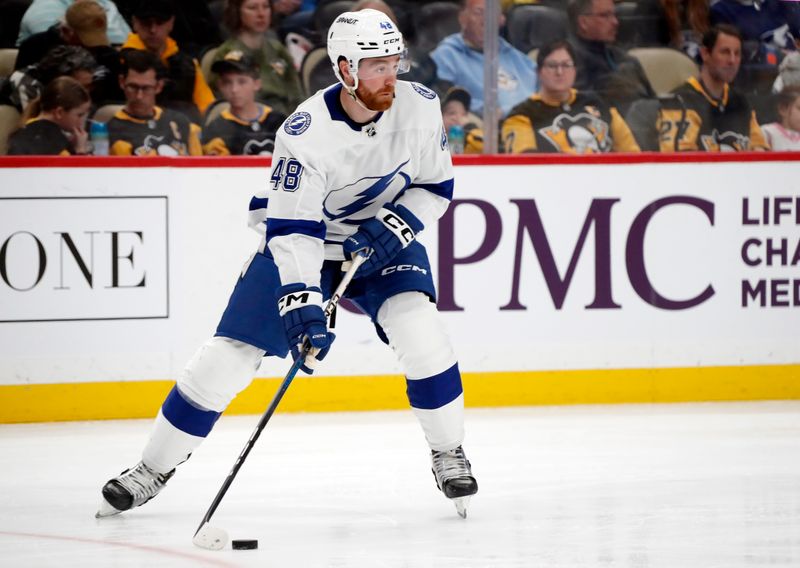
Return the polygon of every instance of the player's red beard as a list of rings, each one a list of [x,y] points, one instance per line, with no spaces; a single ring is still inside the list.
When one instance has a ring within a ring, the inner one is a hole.
[[[394,85],[385,87],[377,91],[370,91],[364,88],[363,84],[359,84],[356,93],[359,98],[368,109],[375,111],[386,111],[392,106],[394,97]]]

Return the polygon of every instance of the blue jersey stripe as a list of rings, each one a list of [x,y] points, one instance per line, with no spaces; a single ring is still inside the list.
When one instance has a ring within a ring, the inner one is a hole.
[[[249,204],[249,211],[253,211],[262,209],[266,209],[268,204],[268,198],[260,198],[253,196]]]
[[[194,405],[183,396],[175,385],[162,405],[162,414],[176,428],[193,436],[206,437],[221,414],[214,411],[201,409]]]
[[[437,409],[456,399],[463,391],[459,369],[457,363],[443,372],[428,378],[413,380],[407,380],[407,395],[412,407],[422,409]]]
[[[414,183],[409,186],[409,188],[418,187],[426,190],[440,197],[442,197],[448,200],[452,200],[454,188],[454,181],[452,178],[442,182],[426,184],[420,183]]]
[[[287,219],[269,218],[267,221],[267,239],[294,234],[301,234],[313,237],[322,240],[326,237],[326,228],[324,222],[320,221],[296,220]]]

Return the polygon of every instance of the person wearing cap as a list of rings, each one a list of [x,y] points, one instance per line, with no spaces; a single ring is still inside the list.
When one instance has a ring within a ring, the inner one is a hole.
[[[30,36],[47,30],[52,26],[62,21],[66,12],[74,0],[34,0],[21,19],[17,45],[19,45]],[[106,13],[107,25],[107,33],[111,43],[115,45],[121,45],[132,31],[120,13],[115,3],[111,0],[96,0]]]
[[[442,115],[445,132],[449,133],[451,127],[457,125],[463,128],[464,134],[464,154],[480,154],[483,150],[483,132],[476,123],[470,121],[471,96],[466,90],[460,87],[452,87],[447,92],[442,100]]]
[[[584,154],[615,152],[639,152],[640,148],[627,124],[615,107],[591,93],[575,89],[576,71],[575,51],[569,41],[559,40],[541,47],[537,55],[537,62],[540,89],[510,111],[508,116],[503,122],[501,132],[505,153],[551,153]]]
[[[251,57],[239,51],[232,51],[227,53],[224,59],[215,62],[212,66],[212,70],[218,78],[219,89],[230,107],[222,112],[203,129],[202,138],[203,153],[207,155],[271,155],[274,148],[276,131],[287,117],[268,106],[257,102],[256,95],[261,86],[258,67]]]
[[[130,49],[147,51],[157,56],[167,70],[163,88],[160,92],[158,99],[159,104],[182,112],[198,125],[207,108],[214,100],[214,96],[204,77],[197,60],[181,50],[176,42],[170,36],[175,20],[175,8],[171,0],[141,0],[134,10],[132,18],[134,31],[122,46],[122,52]]]
[[[97,62],[91,95],[95,106],[110,102],[120,102],[124,100],[123,95],[118,86],[117,76],[119,72],[119,54],[110,44],[107,32],[107,14],[101,5],[95,0],[77,0],[66,9],[63,20],[45,31],[32,35],[20,45],[16,61],[15,68],[20,69],[37,63],[43,59],[47,53],[56,47],[66,45],[79,46],[89,51]]]
[[[164,87],[163,66],[159,59],[150,52],[142,50],[128,50],[122,56],[122,72],[119,78],[119,83],[125,94],[126,105],[114,115],[108,123],[110,155],[169,156],[201,155],[200,138],[200,127],[190,122],[186,116],[177,111],[157,106],[156,98]]]
[[[269,0],[227,0],[224,16],[226,27],[232,32],[232,37],[220,45],[216,53],[215,59],[220,62],[230,51],[239,51],[251,57],[258,67],[261,86],[257,98],[279,112],[286,114],[293,112],[304,96],[299,76],[290,54],[281,42],[266,35],[272,24],[272,8]]]

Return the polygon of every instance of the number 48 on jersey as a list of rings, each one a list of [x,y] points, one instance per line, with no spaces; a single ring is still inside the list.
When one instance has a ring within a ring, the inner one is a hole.
[[[288,192],[293,192],[299,187],[299,183],[303,170],[303,166],[300,162],[293,158],[284,158],[283,156],[273,168],[271,178],[270,178],[273,185],[273,190],[281,189]]]

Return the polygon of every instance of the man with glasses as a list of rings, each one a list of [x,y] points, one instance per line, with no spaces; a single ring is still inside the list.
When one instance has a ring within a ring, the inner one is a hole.
[[[655,93],[647,78],[641,65],[637,60],[615,45],[619,24],[616,14],[613,0],[571,0],[568,8],[568,12],[572,35],[571,42],[576,51],[577,73],[575,87],[581,91],[594,91],[610,104],[614,104],[624,115],[631,103],[638,99],[655,97]]]
[[[126,101],[125,106],[114,115],[108,124],[111,155],[132,155],[143,156],[166,155],[202,155],[199,137],[200,128],[179,112],[157,106],[156,98],[164,86],[163,67],[156,56],[146,51],[130,50],[123,55],[121,75],[119,79]]]
[[[140,463],[106,483],[98,517],[113,515],[145,503],[161,490],[177,468],[201,444],[232,399],[249,384],[265,355],[300,357],[300,346],[307,340],[312,350],[301,362],[306,373],[326,354],[334,339],[321,306],[341,280],[345,263],[358,254],[367,254],[345,296],[373,321],[379,339],[391,346],[406,377],[407,398],[425,434],[436,485],[464,518],[468,500],[479,489],[461,445],[464,437],[464,395],[456,356],[435,306],[436,293],[426,249],[416,238],[423,229],[433,227],[449,205],[453,192],[453,169],[436,94],[422,85],[397,80],[409,68],[403,37],[391,20],[379,11],[366,9],[341,14],[329,28],[327,49],[338,83],[312,96],[285,120],[277,135],[269,178],[250,203],[250,223],[263,237],[238,281],[215,333],[189,362],[162,406]],[[381,474],[378,469],[364,473],[365,478]],[[319,473],[309,473],[308,484]]]

